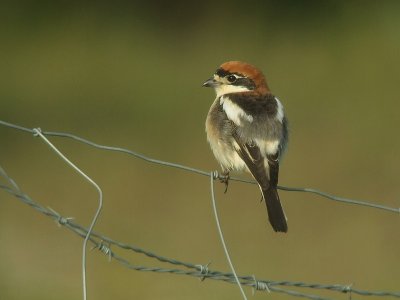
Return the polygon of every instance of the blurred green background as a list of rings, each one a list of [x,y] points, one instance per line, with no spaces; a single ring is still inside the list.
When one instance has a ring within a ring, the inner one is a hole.
[[[228,60],[243,60],[256,65],[265,72],[272,90],[284,103],[291,127],[290,146],[281,168],[280,185],[311,187],[338,195],[399,207],[400,141],[398,137],[400,100],[400,1],[204,1],[197,2],[120,2],[28,1],[2,2],[0,12],[0,119],[28,127],[72,133],[100,143],[128,148],[152,157],[211,171],[218,168],[206,141],[203,122],[214,97],[213,91],[200,87],[221,63]],[[400,290],[399,217],[392,213],[329,201],[310,194],[280,192],[289,222],[289,234],[275,234],[268,223],[265,206],[255,186],[232,182],[227,194],[223,194],[224,186],[216,184],[218,205],[225,237],[238,273],[263,279],[350,284],[359,289]],[[161,255],[198,264],[212,262],[210,269],[229,271],[218,236],[212,212],[208,178],[148,163],[120,154],[101,151],[66,139],[50,138],[55,145],[103,188],[105,205],[96,230],[115,239],[150,250]],[[0,299],[81,299],[81,239],[6,193],[0,190]],[[37,201],[87,227],[96,208],[97,196],[93,188],[62,161],[40,140],[28,134],[0,126],[0,163],[28,195]],[[91,299],[241,299],[236,286],[210,280],[201,281],[190,277],[130,271],[115,263],[110,263],[98,252],[90,252],[88,260],[88,292]],[[129,254],[132,262],[137,265],[164,266],[139,255]],[[252,298],[250,288],[245,290],[252,299],[290,299],[283,295],[257,293]],[[347,299],[347,295],[320,293],[325,296]]]

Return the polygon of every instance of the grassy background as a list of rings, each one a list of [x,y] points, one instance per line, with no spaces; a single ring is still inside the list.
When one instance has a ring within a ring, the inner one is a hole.
[[[47,130],[70,132],[103,144],[125,147],[156,158],[208,170],[218,168],[206,142],[203,123],[214,95],[200,86],[222,62],[233,59],[248,61],[264,70],[273,91],[284,103],[291,127],[290,146],[281,168],[280,185],[313,187],[336,194],[398,207],[400,143],[396,133],[399,127],[400,6],[398,1],[236,1],[222,2],[205,0],[200,2],[137,3],[125,4],[20,1],[1,5],[0,14],[1,61],[0,84],[0,116],[2,120]],[[272,233],[257,187],[232,182],[226,196],[221,185],[217,185],[217,197],[223,229],[237,270],[241,274],[252,274],[262,279],[351,284],[361,289],[399,290],[399,216],[381,211],[331,202],[308,194],[280,192],[289,220],[289,233],[285,235]],[[176,170],[148,164],[121,154],[102,152],[68,140],[53,138],[53,142],[104,189],[105,206],[96,230],[114,238],[170,257],[199,264],[212,261],[212,269],[228,270],[212,215],[208,179]],[[81,240],[0,190],[0,299],[81,299]],[[37,201],[87,226],[96,207],[96,192],[39,140],[11,129],[0,127],[0,163],[28,195]],[[237,287],[209,280],[202,283],[193,278],[129,271],[94,252],[88,256],[88,290],[91,299],[239,299]],[[153,266],[161,265],[134,254],[131,262]],[[257,292],[253,299],[265,299],[266,294]],[[273,295],[274,299],[289,299],[289,296]]]

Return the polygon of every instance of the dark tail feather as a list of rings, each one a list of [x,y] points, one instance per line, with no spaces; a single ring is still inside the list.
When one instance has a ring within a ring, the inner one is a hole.
[[[267,189],[262,189],[263,196],[267,207],[268,214],[269,220],[273,228],[277,232],[287,232],[288,228],[284,211],[280,202],[279,196],[276,188],[271,187]]]

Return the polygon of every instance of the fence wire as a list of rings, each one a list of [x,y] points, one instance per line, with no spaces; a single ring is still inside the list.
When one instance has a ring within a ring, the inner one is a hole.
[[[139,153],[125,148],[103,145],[99,144],[81,137],[68,133],[63,132],[41,131],[44,136],[49,136],[66,138],[71,139],[98,149],[109,151],[124,153],[143,160],[147,162],[160,165],[179,169],[185,171],[209,177],[210,176],[210,172],[174,163],[151,158]],[[278,189],[293,192],[303,192],[315,194],[329,200],[350,204],[359,205],[388,211],[400,214],[400,208],[394,208],[361,200],[356,200],[337,196],[312,188],[292,187],[278,186]],[[35,135],[35,129],[32,129],[25,127],[0,120],[0,125],[15,129]],[[235,177],[230,177],[229,181],[234,181],[252,184],[256,184],[256,182],[252,180],[248,180]],[[218,174],[216,179],[225,179],[225,177]]]
[[[110,261],[115,261],[129,269],[146,272],[164,273],[190,276],[202,279],[211,279],[236,284],[238,279],[241,285],[252,287],[254,291],[260,291],[281,293],[293,296],[316,300],[326,300],[330,298],[298,291],[304,289],[326,290],[351,295],[356,294],[362,296],[395,297],[400,298],[400,291],[369,291],[355,288],[351,285],[310,283],[303,282],[281,281],[258,279],[253,275],[240,276],[232,273],[213,270],[206,264],[194,264],[163,256],[136,246],[117,241],[95,231],[90,228],[86,228],[74,222],[73,218],[62,216],[53,209],[45,207],[31,199],[0,166],[0,176],[4,179],[5,183],[0,182],[0,188],[41,213],[55,220],[57,224],[66,228],[84,239],[88,239],[93,245],[93,249],[97,249],[106,255]],[[39,129],[32,129],[0,120],[1,125],[35,135],[39,132],[45,136],[49,136],[69,138],[102,150],[122,152],[152,163],[175,168],[220,180],[221,176],[214,172],[209,172],[178,164],[150,158],[142,154],[123,148],[101,145],[70,133],[43,131]],[[298,188],[279,186],[280,190],[312,193],[333,201],[337,201],[349,204],[364,206],[389,212],[400,213],[400,209],[369,202],[339,197],[312,188]],[[176,266],[172,268],[162,267],[149,267],[133,264],[127,259],[115,253],[112,249],[114,247],[141,254],[163,263]],[[232,177],[230,180],[254,184],[256,182]]]

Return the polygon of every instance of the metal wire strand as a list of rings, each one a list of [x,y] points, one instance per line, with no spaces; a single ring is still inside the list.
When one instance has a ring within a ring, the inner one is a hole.
[[[214,180],[218,178],[218,174],[215,170],[214,172],[211,172],[210,179],[211,193],[211,197],[213,209],[214,214],[218,231],[224,251],[231,270],[233,274],[241,293],[244,300],[247,300],[246,294],[245,294],[235,270],[233,263],[232,263],[228,249],[226,245],[222,229],[220,223],[217,210],[215,197],[214,188]]]
[[[39,136],[48,146],[70,166],[82,176],[86,180],[92,185],[94,186],[97,191],[99,195],[99,201],[97,209],[94,215],[86,235],[84,239],[82,251],[82,270],[83,292],[83,299],[86,300],[87,298],[86,270],[86,252],[88,241],[101,212],[103,205],[103,193],[101,189],[95,181],[93,180],[81,170],[73,163],[59,150],[44,136],[39,128],[35,128],[33,131],[35,136]],[[58,221],[61,225],[69,219],[64,219],[60,218]]]
[[[99,149],[109,151],[124,153],[151,163],[183,170],[192,173],[205,176],[211,176],[210,172],[190,167],[175,163],[155,159],[134,151],[125,148],[103,145],[98,144],[94,142],[78,136],[69,133],[46,131],[40,131],[45,136],[52,136],[72,139],[79,142],[93,147]],[[322,198],[343,203],[363,206],[387,211],[400,214],[400,208],[395,208],[362,200],[358,200],[336,196],[313,188],[292,187],[278,186],[278,189],[290,192],[300,192],[311,193],[322,197]],[[10,128],[33,134],[34,134],[34,130],[29,128],[18,125],[0,120],[0,125]],[[234,177],[230,177],[230,181],[234,181],[251,184],[256,184],[256,181]],[[218,179],[225,179],[219,175],[218,175]]]

